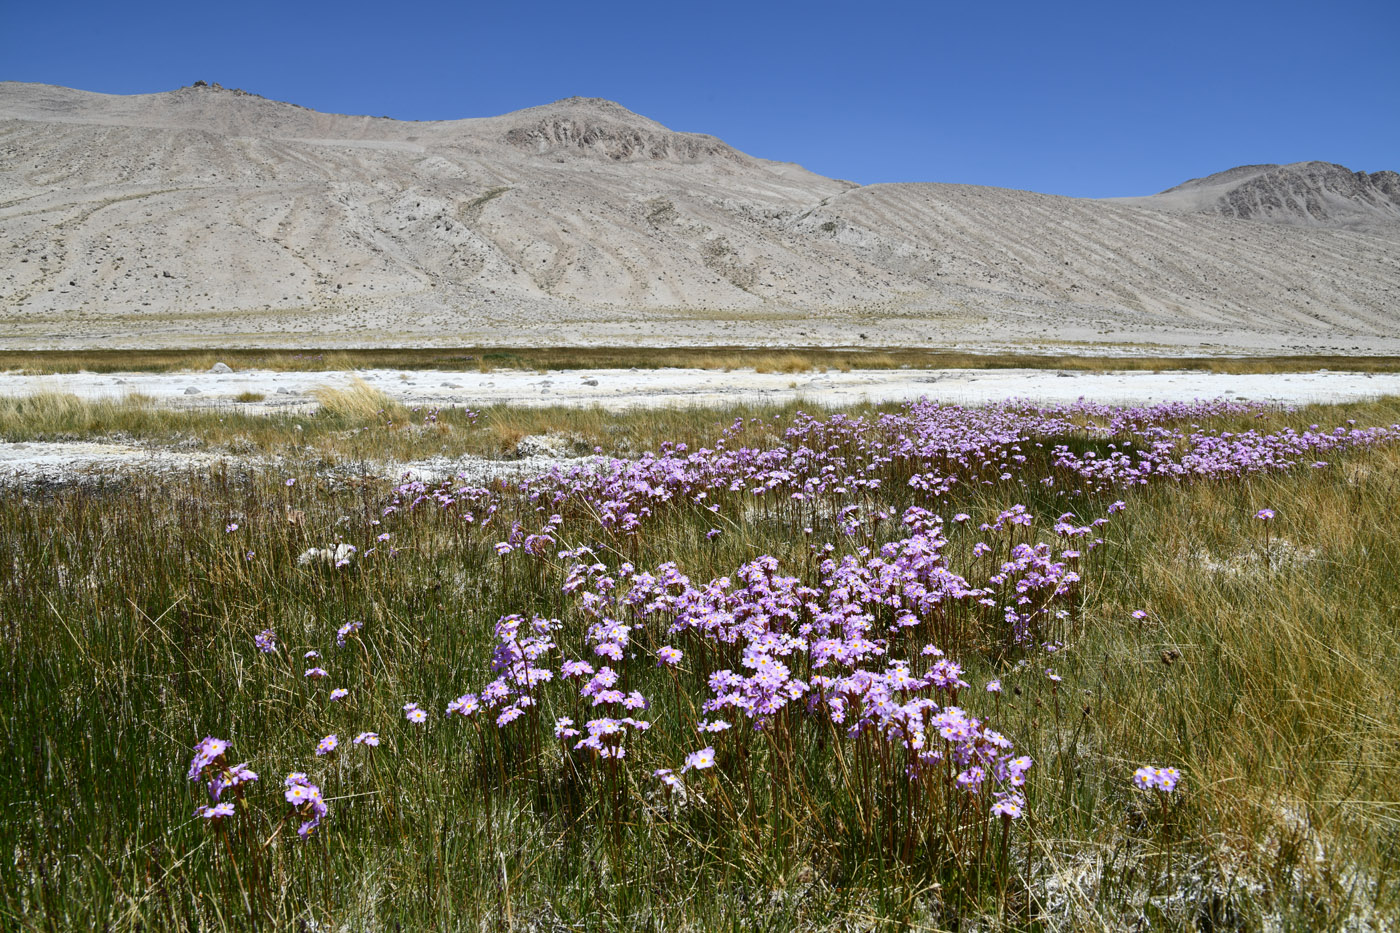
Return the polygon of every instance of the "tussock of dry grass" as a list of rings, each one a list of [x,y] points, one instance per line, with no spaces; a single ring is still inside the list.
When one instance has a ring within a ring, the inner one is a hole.
[[[356,377],[350,386],[343,388],[319,386],[311,392],[319,403],[322,412],[337,419],[356,422],[369,422],[375,419],[392,420],[406,416],[407,408],[386,393],[370,385],[361,378]]]

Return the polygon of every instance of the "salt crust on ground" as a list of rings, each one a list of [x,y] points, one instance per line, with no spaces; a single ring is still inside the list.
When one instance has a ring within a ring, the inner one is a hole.
[[[927,398],[961,404],[985,404],[1018,397],[1039,404],[1069,403],[1081,398],[1102,403],[1139,404],[1223,397],[1292,405],[1320,402],[1344,402],[1400,394],[1400,373],[1342,373],[1223,374],[1194,372],[1078,372],[1062,370],[896,370],[784,374],[666,369],[527,372],[474,372],[371,370],[355,372],[118,373],[30,376],[0,373],[0,396],[19,397],[42,392],[69,393],[88,400],[117,399],[138,393],[170,408],[258,412],[311,411],[317,405],[311,391],[322,386],[345,387],[358,377],[407,405],[423,407],[511,405],[601,406],[614,411],[645,407],[797,402],[830,406]],[[163,472],[252,464],[247,459],[201,451],[174,450],[106,442],[0,443],[0,483],[54,483],[139,469]],[[512,460],[462,459],[363,465],[392,478],[408,472],[429,480],[465,471],[476,482],[538,474],[570,458],[535,456]],[[264,393],[262,402],[240,403],[234,398],[243,391]]]

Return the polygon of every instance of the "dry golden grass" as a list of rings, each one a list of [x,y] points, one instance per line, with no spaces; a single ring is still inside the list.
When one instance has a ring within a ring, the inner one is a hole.
[[[320,405],[322,412],[337,419],[362,423],[377,419],[390,421],[407,416],[407,409],[399,402],[381,390],[375,388],[357,376],[348,387],[342,388],[323,386],[315,388],[312,393]]]
[[[269,351],[256,349],[115,351],[0,351],[0,370],[29,373],[206,371],[218,361],[240,370],[325,371],[370,368],[469,370],[565,370],[619,368],[697,368],[725,371],[752,367],[774,372],[801,372],[815,369],[970,368],[1053,368],[1086,371],[1128,370],[1155,371],[1184,369],[1225,373],[1262,373],[1330,370],[1374,372],[1400,372],[1400,357],[1370,356],[1189,357],[1092,355],[1067,348],[1067,354],[1002,352],[990,353],[908,348],[795,348],[787,349],[731,347],[669,348],[622,347],[614,348],[495,348]]]

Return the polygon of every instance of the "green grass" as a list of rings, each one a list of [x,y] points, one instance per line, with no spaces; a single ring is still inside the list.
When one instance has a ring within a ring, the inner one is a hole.
[[[715,783],[705,805],[671,809],[642,771],[697,747],[667,738],[680,710],[659,671],[647,685],[657,746],[608,794],[549,755],[542,771],[516,746],[439,715],[447,700],[480,685],[496,619],[511,612],[565,614],[557,566],[499,559],[491,548],[515,519],[539,527],[534,503],[510,496],[495,528],[472,530],[426,513],[383,515],[388,484],[317,479],[325,459],[420,449],[355,405],[296,430],[275,419],[92,407],[55,398],[0,409],[2,436],[109,428],[139,438],[205,432],[218,444],[219,417],[290,459],[279,468],[0,494],[0,697],[0,803],[0,927],[7,929],[898,929],[1009,928],[1124,929],[1335,929],[1356,917],[1394,917],[1400,908],[1400,686],[1400,536],[1389,504],[1400,500],[1400,450],[1355,454],[1321,469],[1226,483],[1145,487],[1104,530],[1056,667],[1065,679],[1059,690],[969,630],[957,652],[976,691],[992,675],[1005,681],[999,728],[1034,758],[1030,819],[1016,830],[1005,888],[969,880],[929,852],[901,860],[853,830],[835,790],[797,800],[760,781],[749,803]],[[754,511],[726,500],[726,514],[748,516],[708,543],[711,515],[682,502],[625,554],[643,568],[673,559],[696,581],[727,573],[761,553],[802,569],[808,546],[792,512]],[[555,429],[632,451],[714,438],[738,412],[498,411],[451,424],[449,447],[476,431],[492,440]],[[225,840],[190,817],[199,795],[184,773],[194,740],[221,735],[261,774],[256,807]],[[303,845],[278,828],[280,777],[292,769],[316,770],[333,812],[317,838]],[[1391,401],[1243,418],[1231,428],[1400,421],[1400,402]],[[1126,780],[1140,763],[1180,765],[1187,783],[1166,827]],[[342,539],[366,552],[386,529],[400,555],[335,570],[297,564],[301,552]],[[385,745],[320,762],[309,753],[323,734],[377,729]],[[979,522],[1007,504],[1011,490],[967,487],[940,511],[968,510]],[[570,545],[591,543],[613,564],[625,547],[572,514],[563,529]],[[302,679],[302,651],[319,649],[334,677],[325,688]],[[804,763],[815,788],[836,768],[829,750]],[[266,657],[252,649],[255,633],[275,628],[284,652]],[[409,726],[399,708],[414,699],[434,714],[426,729]],[[336,648],[336,627],[363,619],[362,641]],[[907,506],[909,489],[888,482],[875,502]],[[1059,507],[1029,498],[1043,536]],[[624,822],[608,819],[612,792],[634,805]],[[953,536],[955,564],[969,563],[971,538]],[[352,688],[344,707],[324,701],[329,685]],[[1267,542],[1255,511],[1278,509]],[[1109,497],[1083,503],[1082,516],[1101,514]],[[759,444],[771,429],[751,428],[739,441]]]
[[[330,350],[310,348],[299,350],[230,349],[218,350],[128,350],[34,351],[0,350],[0,370],[30,373],[202,371],[221,361],[236,369],[266,369],[288,371],[321,371],[363,368],[427,369],[588,370],[608,368],[652,369],[673,367],[727,370],[750,368],[771,372],[797,372],[828,369],[961,368],[1049,368],[1088,371],[1122,370],[1157,371],[1184,369],[1226,373],[1310,372],[1319,369],[1368,372],[1400,372],[1400,357],[1315,355],[1230,357],[1121,356],[1068,352],[1061,354],[1001,352],[989,354],[931,349],[887,348],[797,348],[788,350],[742,347],[659,348],[564,348],[479,348]]]
[[[563,440],[563,451],[578,456],[595,450],[630,457],[674,441],[695,447],[712,440],[717,428],[739,417],[757,416],[784,421],[800,410],[821,411],[821,406],[790,404],[763,406],[739,405],[716,408],[636,409],[618,413],[599,407],[519,407],[497,404],[477,410],[450,408],[436,410],[410,409],[362,384],[343,390],[324,389],[316,392],[320,407],[309,411],[248,412],[233,404],[225,408],[177,409],[139,395],[91,401],[60,393],[0,398],[0,440],[7,442],[119,441],[232,454],[348,462],[387,459],[402,460],[469,455],[497,458],[514,456],[521,441],[528,436],[552,435]],[[850,411],[878,411],[877,406],[861,406]]]

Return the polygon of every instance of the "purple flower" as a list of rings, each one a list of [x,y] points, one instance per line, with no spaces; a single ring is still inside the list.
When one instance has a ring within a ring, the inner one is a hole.
[[[1180,773],[1176,768],[1170,767],[1164,768],[1149,766],[1143,766],[1135,770],[1133,777],[1133,782],[1139,789],[1146,790],[1155,789],[1168,794],[1175,791],[1180,781]]]
[[[229,747],[229,743],[225,740],[207,737],[194,747],[194,755],[188,771],[188,779],[193,780],[199,779],[206,769],[220,761]]]
[[[1266,522],[1274,518],[1276,514],[1272,508],[1263,508],[1257,512],[1255,518]]]
[[[371,732],[362,732],[354,738],[353,743],[370,747],[377,747],[380,743],[380,739],[377,733]]]
[[[419,707],[417,703],[411,702],[404,705],[403,709],[407,720],[412,723],[416,724],[420,724],[426,721],[427,717],[427,713]]]
[[[229,801],[228,802],[218,803],[212,806],[201,806],[197,808],[196,815],[205,819],[212,820],[217,820],[233,816],[235,811],[233,802]]]
[[[986,685],[986,691],[992,693],[998,693],[1002,692],[1002,685],[999,679],[990,680]]]
[[[466,694],[449,703],[446,709],[448,715],[455,713],[465,717],[471,717],[481,706],[479,699],[474,694]]]
[[[573,728],[574,722],[570,717],[561,717],[556,720],[554,731],[557,738],[563,739],[571,737],[575,737],[579,735],[579,730]]]
[[[658,666],[664,665],[673,667],[679,664],[683,657],[683,652],[676,648],[669,646],[663,646],[657,650]]]
[[[331,691],[329,698],[332,702],[338,701],[348,696],[349,691],[345,688],[336,688]]]
[[[274,653],[277,649],[276,636],[275,631],[269,628],[264,630],[254,637],[255,645],[260,652],[267,654]]]
[[[229,523],[226,527],[226,533],[233,533],[239,529],[239,525],[236,523]]]
[[[313,667],[306,670],[304,674],[304,677],[312,679],[320,679],[329,676],[327,671],[325,669],[318,667]]]
[[[288,776],[284,783],[285,788],[284,797],[294,809],[304,815],[310,814],[312,818],[303,822],[298,829],[299,836],[305,840],[314,831],[328,812],[328,806],[325,802],[318,787],[310,783],[305,773],[295,772]]]
[[[337,645],[344,646],[348,637],[352,636],[362,628],[363,623],[359,621],[352,621],[340,627],[337,632]]]
[[[337,734],[331,734],[324,737],[318,744],[315,751],[316,756],[324,756],[329,754],[337,748],[339,743]]]
[[[992,814],[1008,822],[1023,817],[1025,810],[1025,799],[1019,794],[1009,793],[1005,794],[999,793],[991,808]]]
[[[707,747],[698,751],[690,753],[686,758],[683,772],[693,769],[698,770],[704,770],[712,767],[715,763],[715,753],[713,747]]]

